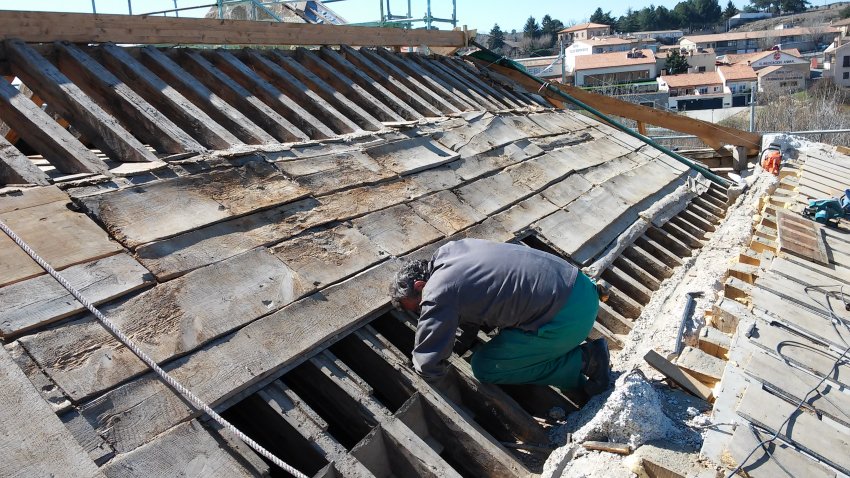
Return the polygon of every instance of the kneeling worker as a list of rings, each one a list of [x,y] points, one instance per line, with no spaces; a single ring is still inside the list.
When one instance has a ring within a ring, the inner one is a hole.
[[[594,282],[569,263],[553,255],[524,246],[469,239],[446,243],[435,252],[431,261],[413,261],[403,266],[391,288],[393,306],[420,314],[416,334],[412,360],[416,371],[428,381],[440,380],[447,372],[447,361],[455,343],[456,330],[460,327],[471,342],[480,327],[500,330],[498,334],[475,351],[471,358],[472,371],[480,381],[501,384],[529,384],[552,385],[564,390],[581,389],[592,396],[608,389],[610,377],[608,344],[603,338],[583,344],[597,316],[600,295]]]

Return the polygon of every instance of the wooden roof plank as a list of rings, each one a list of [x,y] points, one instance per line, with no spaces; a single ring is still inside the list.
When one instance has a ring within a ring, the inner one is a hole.
[[[158,159],[134,137],[111,115],[95,102],[57,68],[27,44],[16,40],[6,40],[4,44],[15,74],[31,87],[63,117],[69,121],[100,149],[116,161],[147,162],[154,162]]]
[[[748,476],[754,478],[774,478],[778,476],[795,476],[817,478],[836,478],[836,472],[808,458],[789,445],[780,440],[764,445],[759,445],[763,441],[769,439],[772,434],[766,434],[758,430],[740,426],[734,430],[731,440],[726,449],[726,454],[733,462],[728,464],[735,467],[743,461],[751,450],[757,450],[743,466],[742,471]]]
[[[282,54],[277,50],[272,50],[269,54],[275,61],[291,74],[314,91],[364,130],[377,131],[383,129],[382,122],[347,97],[343,92],[327,83],[320,77],[291,57]]]
[[[463,107],[459,107],[434,91],[431,87],[423,83],[412,74],[401,67],[395,56],[381,49],[373,51],[365,48],[360,48],[359,53],[367,58],[375,64],[379,66],[404,83],[410,88],[418,92],[432,105],[444,113],[459,113],[467,108]],[[454,99],[455,103],[459,100]]]
[[[343,94],[353,95],[352,98],[358,98],[363,101],[363,107],[376,117],[376,121],[402,122],[406,120],[390,107],[382,102],[353,79],[345,75],[314,52],[303,48],[297,48],[296,55],[298,61],[332,87],[334,91]]]
[[[211,149],[224,149],[243,143],[226,129],[217,123],[203,111],[133,57],[125,49],[112,44],[106,44],[97,48],[103,62],[110,67],[112,72],[136,89],[144,98],[202,144]]]
[[[5,137],[0,136],[0,184],[27,184],[46,185],[50,184],[48,176],[9,142]]]
[[[177,58],[179,63],[209,88],[213,88],[223,99],[234,106],[276,139],[282,142],[301,141],[311,139],[308,135],[258,98],[254,94],[217,68],[198,52],[186,49],[170,50],[169,55],[173,58]]]
[[[845,434],[825,424],[805,411],[796,411],[793,405],[761,389],[760,384],[750,384],[737,409],[737,413],[751,422],[772,432],[779,431],[782,439],[791,441],[796,445],[846,474],[850,473],[850,445]],[[787,417],[791,417],[792,426],[779,427]]]
[[[520,85],[513,83],[512,88],[502,83],[493,81],[486,82],[490,87],[503,95],[521,107],[525,107],[539,104],[546,107],[553,106],[543,101],[531,99],[525,95],[525,89]],[[439,57],[439,60],[453,67],[457,70],[466,72],[472,77],[491,79],[489,74],[482,74],[483,70],[479,68],[477,64],[471,63],[463,59],[454,60],[450,57]]]
[[[348,151],[275,163],[277,167],[300,184],[309,189],[315,197],[345,189],[380,182],[396,176],[394,172],[384,167],[365,153],[361,151]]]
[[[0,213],[0,218],[41,256],[56,269],[60,270],[73,265],[113,255],[123,250],[118,243],[110,241],[106,233],[84,214],[70,211],[66,206],[67,199],[10,212]],[[16,282],[43,274],[44,270],[4,234],[0,238],[0,286]]]
[[[416,213],[430,224],[447,236],[451,235],[476,223],[484,220],[486,216],[460,201],[454,193],[444,190],[431,195],[427,195],[412,202],[411,206]]]
[[[145,100],[125,83],[119,79],[77,46],[69,43],[58,43],[55,47],[58,65],[63,72],[83,88],[90,95],[109,108],[112,113],[121,119],[124,124],[132,128],[135,134],[162,153],[200,152],[207,149],[203,146]]]
[[[367,57],[357,50],[346,45],[340,45],[340,54],[342,58],[354,65],[408,104],[415,108],[417,112],[425,116],[441,116],[443,111],[433,106],[425,99],[408,86],[393,74],[384,70],[383,67],[375,63],[372,58]],[[330,49],[324,49],[323,53],[327,54]]]
[[[456,77],[459,81],[468,82],[475,86],[478,92],[496,105],[500,105],[500,109],[523,108],[525,105],[513,100],[512,96],[503,91],[501,93],[485,82],[479,77],[470,73],[466,68],[459,67],[454,60],[446,58],[420,58],[421,61],[441,70]]]
[[[442,238],[443,234],[419,216],[406,203],[368,214],[352,221],[355,227],[366,236],[381,250],[393,256],[400,256]]]
[[[69,174],[97,172],[102,173],[108,171],[108,166],[44,111],[4,79],[0,79],[0,116],[31,146],[61,172]]]
[[[0,334],[6,339],[64,318],[84,310],[84,306],[75,300],[66,289],[50,276],[43,275],[38,277],[16,283],[0,288]],[[147,270],[126,253],[121,253],[94,261],[69,267],[62,272],[62,276],[67,280],[91,302],[96,305],[152,284],[153,278]]]
[[[11,191],[0,195],[0,213],[10,212],[63,200],[67,202],[70,198],[68,194],[60,189],[56,186],[45,186]]]
[[[275,256],[261,248],[192,272],[183,277],[161,284],[110,309],[109,315],[114,324],[135,341],[157,362],[163,362],[191,351],[216,338],[263,316],[281,308],[315,289]],[[77,403],[147,371],[147,367],[128,349],[122,345],[90,315],[72,323],[20,338],[20,342],[47,374]],[[87,344],[84,350],[79,347],[81,343]]]
[[[162,78],[177,89],[218,123],[229,130],[241,140],[249,144],[259,144],[276,142],[274,138],[211,90],[181,67],[175,62],[154,46],[147,46],[140,49],[140,60],[158,76]]]
[[[426,83],[437,92],[464,111],[469,109],[480,110],[495,110],[499,108],[467,85],[459,82],[452,76],[444,73],[435,73],[433,69],[418,61],[420,54],[410,54],[392,53],[384,48],[378,47],[377,52],[398,66],[404,71],[415,76]]]
[[[404,119],[410,120],[414,120],[422,118],[422,114],[402,100],[386,87],[379,81],[355,66],[339,53],[327,47],[322,47],[319,51],[320,57],[330,65],[346,75],[355,83],[385,103]]]
[[[230,53],[220,50],[210,53],[212,60],[217,67],[241,83],[244,88],[249,89],[265,103],[305,133],[312,139],[323,139],[335,137],[336,133],[326,125],[287,96],[266,80],[262,78],[250,68]]]
[[[19,38],[30,43],[41,43],[63,40],[79,43],[169,44],[254,45],[336,45],[341,44],[375,46],[379,45],[394,46],[422,45],[435,46],[466,46],[465,32],[432,30],[362,27],[358,26],[306,24],[217,19],[179,18],[159,16],[32,12],[20,11],[3,11],[0,15],[0,38]]]
[[[485,152],[498,147],[504,146],[510,143],[527,138],[524,133],[512,127],[500,117],[492,117],[478,120],[469,124],[466,128],[458,128],[434,135],[435,139],[443,145],[452,149],[460,154],[461,158],[465,158]]]
[[[479,90],[477,86],[470,83],[459,77],[452,71],[445,68],[442,64],[435,62],[426,60],[421,54],[416,53],[404,56],[405,59],[416,64],[425,72],[430,76],[441,79],[445,83],[447,90],[452,92],[459,91],[468,96],[472,106],[479,105],[484,109],[495,111],[505,109],[503,105],[493,98],[489,97],[485,92]]]
[[[255,49],[246,49],[240,57],[248,63],[265,79],[275,86],[285,95],[290,97],[295,103],[335,129],[337,133],[348,133],[362,131],[359,126],[301,81],[280,65],[272,61],[265,55]]]
[[[416,137],[369,147],[363,150],[366,154],[384,167],[395,172],[400,175],[408,175],[453,161],[457,158],[458,154],[431,140],[426,136]]]
[[[238,168],[220,169],[141,185],[82,199],[87,207],[102,222],[115,238],[131,249],[145,243],[165,238],[209,224],[300,199],[307,195],[308,191],[287,178],[274,166],[262,161],[254,161]]]
[[[4,453],[4,458],[0,464],[0,476],[49,476],[90,477],[99,475],[98,468],[65,427],[48,404],[39,394],[6,350],[2,349],[0,353],[0,379],[4,385],[0,389],[0,399],[4,405],[0,410],[0,421],[5,425],[0,445]]]

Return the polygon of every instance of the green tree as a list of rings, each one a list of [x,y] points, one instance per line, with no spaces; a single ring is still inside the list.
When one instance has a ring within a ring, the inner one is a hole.
[[[656,8],[652,3],[650,6],[644,8],[637,12],[636,17],[637,19],[638,29],[642,31],[649,31],[658,30],[658,22]]]
[[[840,15],[842,19],[846,18],[850,18],[850,5],[848,5],[840,10]]]
[[[782,13],[799,13],[805,11],[810,6],[810,2],[807,0],[781,0],[779,5]]]
[[[614,25],[618,22],[611,16],[611,11],[605,12],[600,8],[598,7],[590,17],[589,21],[593,23],[603,24],[608,25]]]
[[[657,26],[658,27],[654,29],[662,30],[671,29],[678,27],[679,25],[672,11],[667,8],[663,6],[658,6],[655,11]]]
[[[504,37],[504,32],[500,28],[498,24],[494,24],[493,28],[489,31],[489,36],[490,34],[488,46],[491,50],[496,50],[500,49],[505,46]]]
[[[682,55],[678,49],[670,50],[665,64],[665,68],[668,74],[673,75],[678,74],[687,73],[688,69],[690,66],[687,61],[686,57]]]
[[[729,0],[727,4],[726,8],[723,12],[722,17],[724,20],[728,20],[739,13],[739,11],[732,1],[733,0]]]
[[[539,25],[536,20],[533,16],[529,16],[523,28],[523,37],[532,39],[540,37],[541,30]]]
[[[564,28],[564,24],[558,19],[554,19],[548,14],[541,19],[541,31],[542,37],[549,37],[548,47],[552,47],[557,40],[558,32]]]
[[[633,9],[630,6],[627,10],[625,15],[620,17],[617,22],[617,30],[621,32],[632,32],[639,31],[640,27],[637,16]]]

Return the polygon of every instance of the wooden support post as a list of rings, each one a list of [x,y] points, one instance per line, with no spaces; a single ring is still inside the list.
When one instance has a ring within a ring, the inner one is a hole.
[[[0,184],[28,184],[45,185],[49,184],[49,179],[46,174],[42,171],[31,161],[19,151],[4,137],[0,136]]]
[[[53,165],[60,171],[67,174],[97,172],[108,172],[108,166],[99,158],[63,128],[51,117],[29,99],[24,97],[20,92],[5,80],[0,80],[0,114],[9,125],[20,134],[23,139],[46,158]]]
[[[638,121],[637,124],[637,128],[639,133],[643,135],[647,135],[647,131],[646,124],[642,121]]]
[[[16,75],[30,86],[62,116],[68,120],[105,153],[116,161],[147,162],[157,161],[156,157],[142,144],[120,125],[116,119],[104,110],[52,64],[33,49],[21,41],[7,40],[5,44],[6,53],[9,57]]]
[[[229,130],[241,140],[249,144],[274,143],[275,139],[246,117],[238,110],[225,101],[216,93],[212,91],[182,68],[158,49],[152,46],[148,46],[141,49],[140,54],[143,63],[155,73],[175,87],[185,96],[220,124]]]
[[[250,91],[214,66],[198,52],[187,50],[181,51],[171,50],[172,57],[178,56],[182,65],[209,88],[215,89],[218,94],[229,103],[233,105],[250,119],[263,128],[276,139],[282,142],[301,141],[310,139],[308,135],[259,99]]]
[[[125,125],[131,126],[135,134],[152,146],[159,152],[172,154],[205,151],[204,147],[176,125],[103,66],[75,45],[68,43],[57,43],[55,49],[60,69],[75,82],[83,87],[87,93],[109,108],[113,114],[119,117]]]
[[[127,83],[132,83],[138,92],[161,111],[202,144],[212,149],[224,149],[243,143],[231,133],[216,122],[182,95],[131,56],[124,49],[113,44],[102,45],[98,50],[104,62],[109,66],[116,75]]]

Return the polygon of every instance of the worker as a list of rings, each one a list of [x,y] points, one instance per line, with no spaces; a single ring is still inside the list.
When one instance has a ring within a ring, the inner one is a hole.
[[[395,307],[419,314],[412,359],[415,370],[428,381],[439,382],[447,373],[447,360],[452,353],[458,327],[462,329],[461,342],[471,343],[480,328],[499,329],[498,334],[476,349],[471,358],[472,372],[480,381],[501,384],[529,384],[552,385],[563,390],[583,390],[592,396],[609,388],[610,372],[608,344],[604,338],[582,343],[590,332],[597,315],[600,292],[605,285],[598,286],[574,266],[559,257],[525,246],[470,239],[446,243],[436,251],[430,261],[417,260],[407,263],[399,272],[390,288],[392,302]]]

